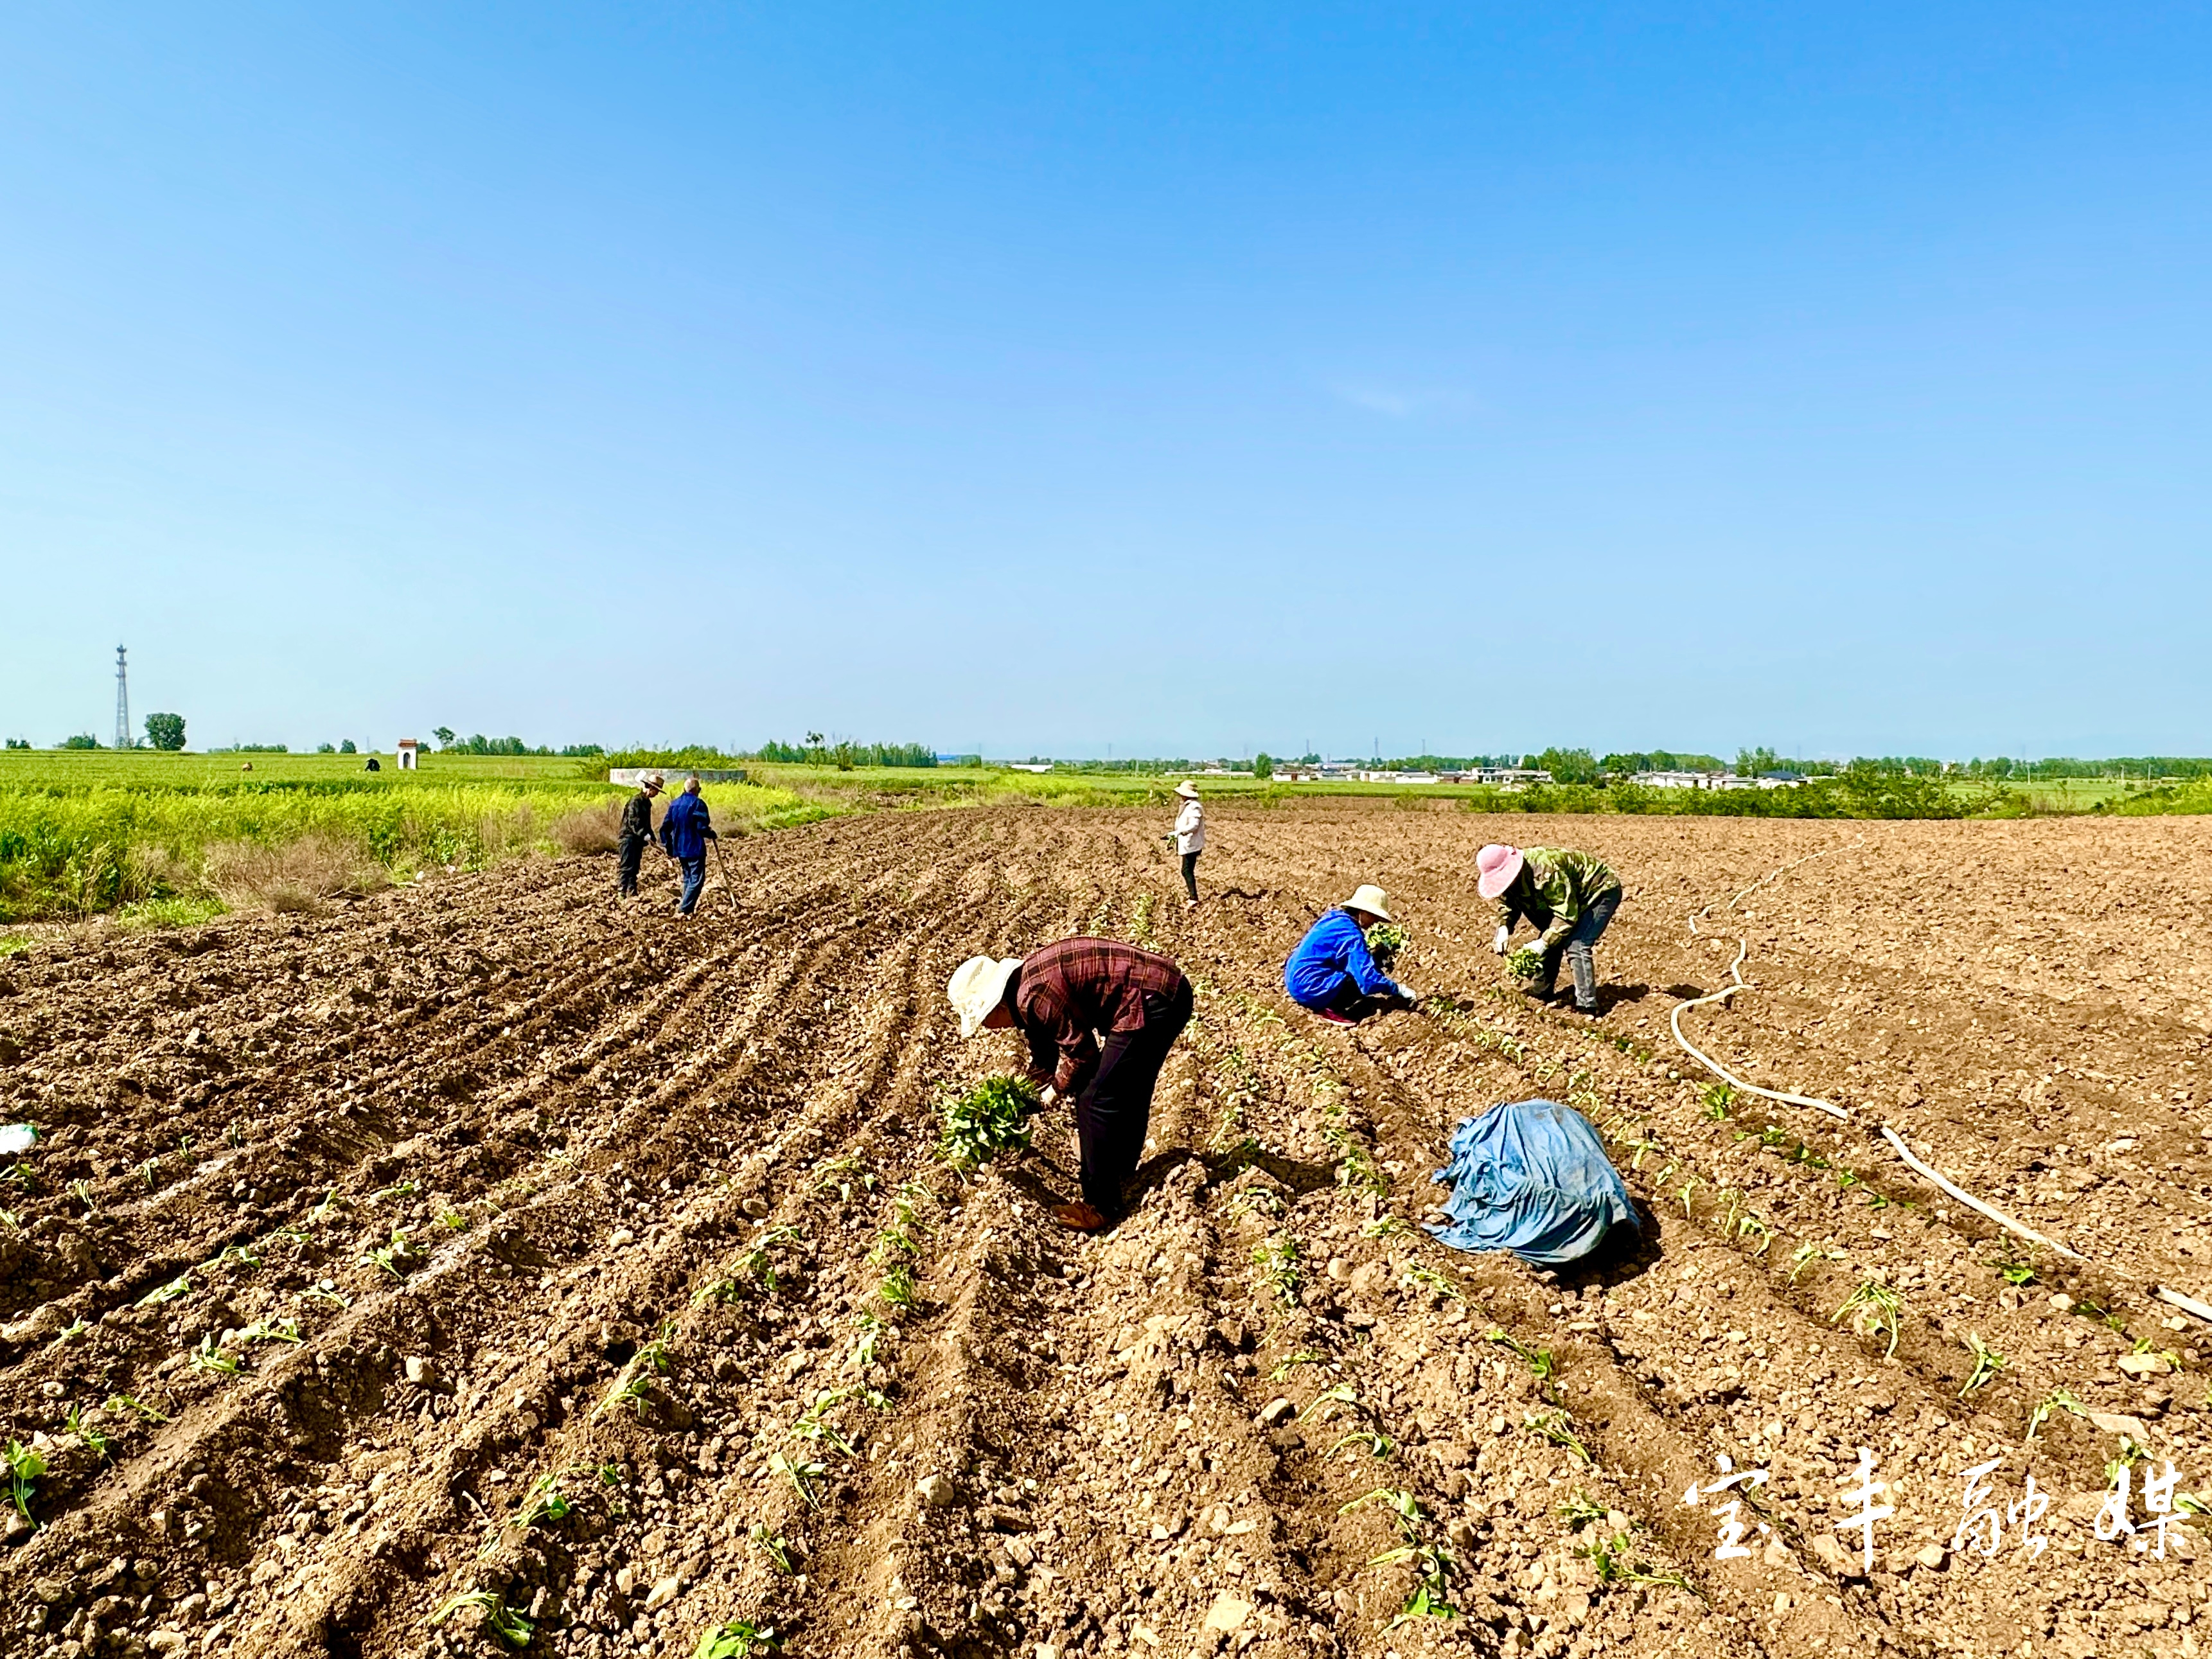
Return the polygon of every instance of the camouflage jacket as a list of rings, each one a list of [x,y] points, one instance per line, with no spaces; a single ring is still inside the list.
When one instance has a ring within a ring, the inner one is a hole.
[[[1539,946],[1548,953],[1558,950],[1594,898],[1622,884],[1607,866],[1594,855],[1574,849],[1525,848],[1523,868],[1498,900],[1501,923],[1509,928],[1523,915],[1543,933]]]

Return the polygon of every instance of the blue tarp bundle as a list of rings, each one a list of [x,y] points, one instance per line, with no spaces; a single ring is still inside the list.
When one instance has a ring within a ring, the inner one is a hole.
[[[1571,1108],[1541,1099],[1502,1104],[1461,1124],[1449,1140],[1450,1163],[1432,1178],[1452,1189],[1444,1206],[1453,1223],[1429,1230],[1444,1243],[1464,1251],[1509,1250],[1533,1264],[1556,1267],[1594,1250],[1615,1224],[1640,1224],[1626,1188],[1590,1123]]]

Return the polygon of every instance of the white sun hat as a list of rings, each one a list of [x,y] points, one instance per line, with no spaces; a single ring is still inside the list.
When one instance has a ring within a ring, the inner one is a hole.
[[[965,961],[952,975],[948,988],[949,1002],[960,1017],[962,1038],[970,1038],[1003,1000],[1006,986],[1021,964],[1022,958],[995,959],[981,955]]]
[[[1176,795],[1191,799],[1200,799],[1200,793],[1191,782],[1187,780],[1179,784],[1174,792]]]
[[[1362,884],[1341,907],[1348,910],[1357,910],[1370,914],[1384,921],[1394,920],[1385,907],[1386,896],[1384,890],[1371,884]]]

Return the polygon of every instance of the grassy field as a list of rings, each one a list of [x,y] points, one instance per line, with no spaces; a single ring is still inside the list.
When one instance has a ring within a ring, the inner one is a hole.
[[[572,759],[426,756],[418,772],[362,773],[360,757],[292,755],[221,756],[18,750],[0,752],[0,921],[80,917],[118,911],[125,921],[183,922],[247,904],[293,908],[435,869],[475,869],[504,856],[608,846],[623,794]],[[780,787],[750,783],[711,785],[707,793],[720,824],[741,831],[803,822],[846,809]]]

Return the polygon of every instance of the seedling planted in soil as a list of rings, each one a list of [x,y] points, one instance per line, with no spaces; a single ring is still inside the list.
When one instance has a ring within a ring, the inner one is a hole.
[[[193,1369],[211,1373],[228,1375],[236,1374],[240,1369],[238,1359],[217,1346],[214,1334],[210,1333],[203,1336],[198,1346],[189,1353],[189,1362]]]
[[[749,1620],[732,1620],[702,1633],[694,1655],[694,1659],[750,1659],[751,1655],[780,1650],[780,1641],[773,1627],[758,1626]]]
[[[130,1395],[119,1394],[110,1397],[106,1406],[110,1411],[129,1410],[138,1415],[143,1421],[155,1424],[166,1424],[171,1419],[159,1410]]]
[[[781,1534],[771,1534],[765,1526],[756,1524],[750,1533],[751,1541],[763,1551],[786,1577],[795,1577],[797,1570],[790,1553],[787,1540]]]
[[[46,1471],[46,1461],[40,1452],[23,1446],[20,1442],[11,1441],[5,1454],[9,1476],[11,1498],[20,1514],[27,1521],[32,1519],[29,1504],[35,1493],[35,1483]]]
[[[1973,1360],[1972,1368],[1958,1395],[1960,1399],[1992,1382],[2007,1364],[2006,1356],[1985,1344],[1977,1333],[1969,1333],[1965,1340]]]
[[[1528,1364],[1534,1377],[1540,1382],[1549,1382],[1556,1373],[1556,1363],[1553,1354],[1548,1348],[1531,1347],[1501,1329],[1493,1328],[1486,1333],[1486,1340],[1510,1350]]]
[[[1545,1439],[1568,1450],[1585,1465],[1594,1465],[1594,1458],[1586,1447],[1572,1431],[1571,1421],[1563,1411],[1553,1410],[1528,1413],[1524,1419],[1525,1426]]]
[[[141,1298],[137,1305],[144,1307],[163,1304],[189,1293],[192,1288],[191,1275],[188,1272],[158,1287]]]
[[[530,1644],[535,1628],[532,1622],[506,1607],[501,1595],[486,1589],[458,1593],[441,1604],[427,1622],[436,1628],[459,1610],[474,1607],[480,1612],[483,1626],[504,1645],[519,1650]]]
[[[1862,1335],[1887,1335],[1886,1358],[1893,1358],[1899,1338],[1902,1309],[1901,1300],[1893,1291],[1871,1281],[1863,1281],[1831,1316],[1832,1325],[1850,1314],[1853,1330]]]

